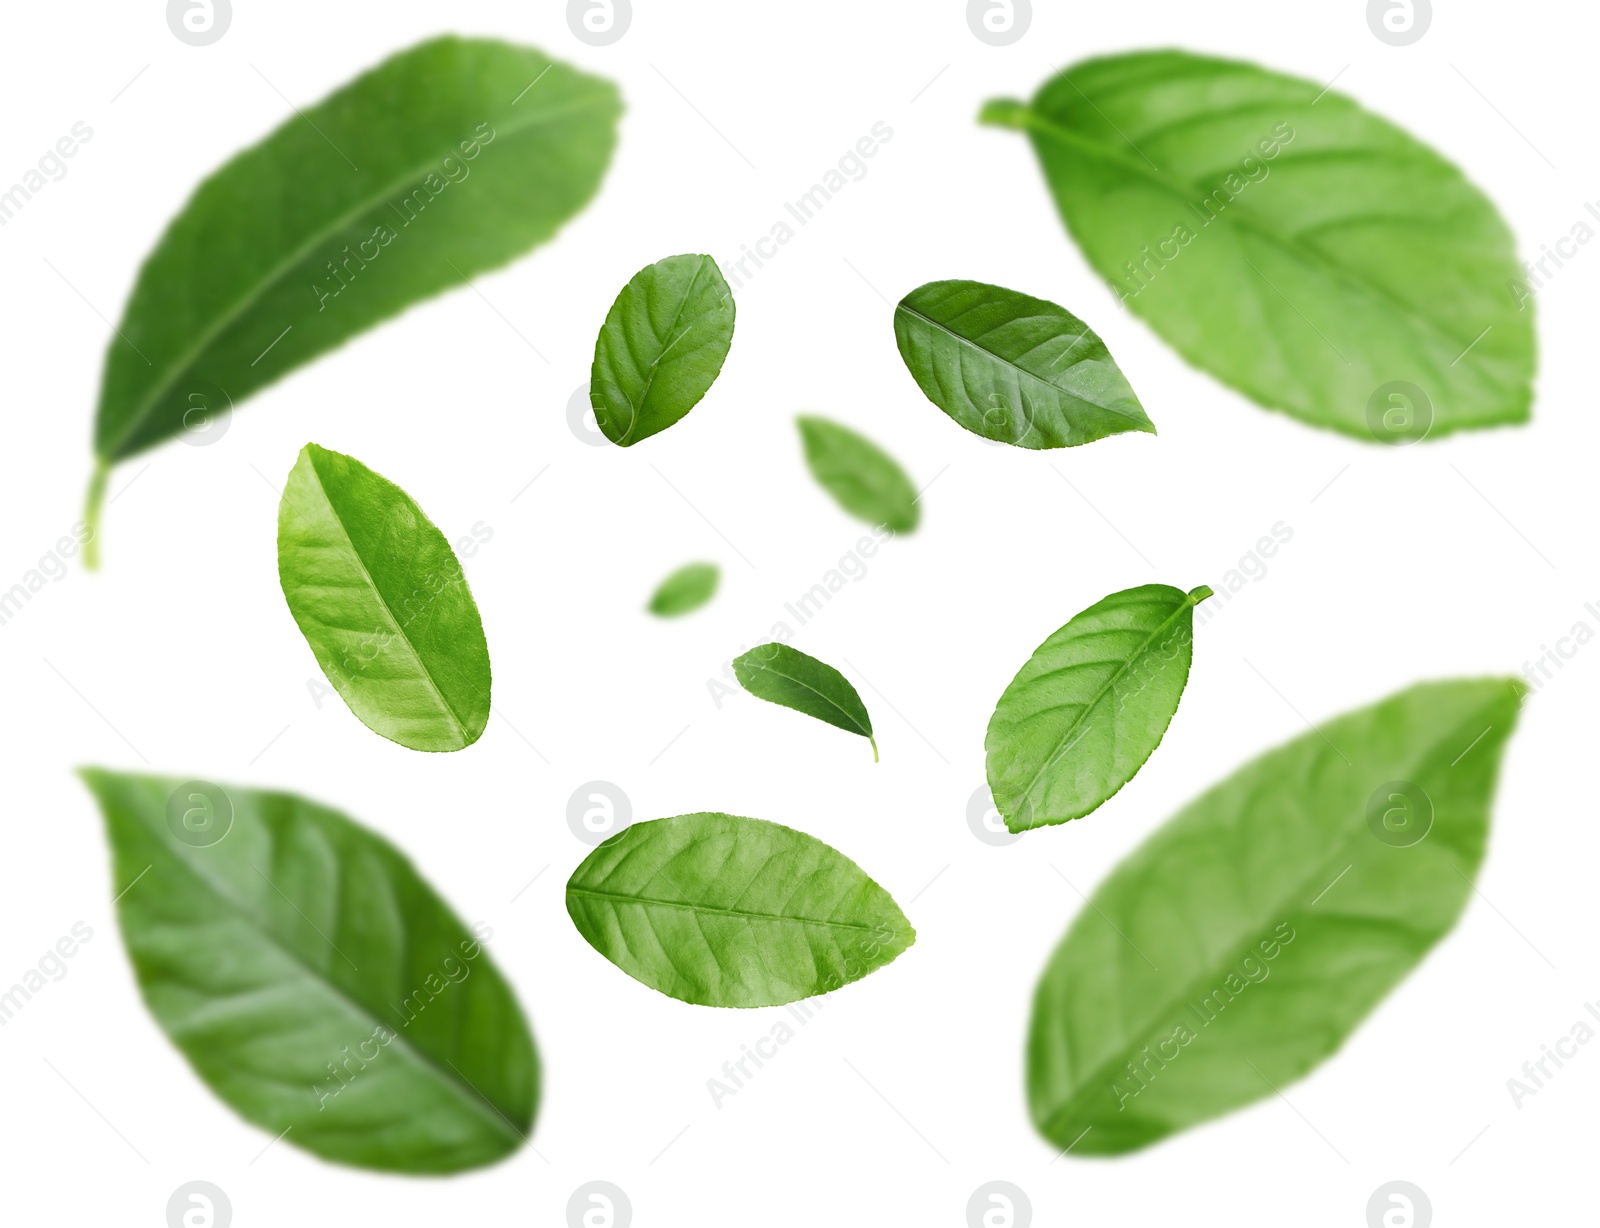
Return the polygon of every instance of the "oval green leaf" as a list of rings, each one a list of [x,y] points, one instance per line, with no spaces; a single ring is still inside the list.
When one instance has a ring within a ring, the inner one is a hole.
[[[694,611],[709,602],[717,591],[721,570],[713,563],[698,562],[685,565],[667,576],[657,588],[648,605],[649,612],[661,617],[675,617]]]
[[[738,680],[745,690],[761,699],[793,709],[868,739],[877,762],[878,754],[870,717],[856,689],[837,669],[788,645],[773,642],[757,646],[733,660],[732,665]]]
[[[1193,364],[1268,408],[1362,439],[1401,444],[1462,429],[1526,421],[1536,349],[1531,301],[1509,229],[1489,200],[1454,165],[1395,125],[1317,83],[1233,61],[1162,50],[1090,60],[1069,68],[1042,86],[1031,103],[991,102],[981,119],[1028,132],[1063,220],[1090,263],[1128,307]]]
[[[1155,434],[1155,428],[1102,340],[1081,320],[1056,304],[998,286],[957,280],[928,283],[911,292],[895,308],[895,333],[901,357],[925,395],[962,427],[987,439],[1031,449],[1073,447],[1129,430]]]
[[[1160,584],[1120,591],[1085,609],[1041,644],[1003,692],[990,720],[985,741],[987,778],[996,807],[1012,833],[1068,821],[1091,813],[1132,779],[1158,746],[1177,709],[1188,678],[1193,645],[1193,608],[1213,592],[1203,585],[1189,593]]]
[[[610,442],[626,447],[664,430],[683,418],[707,393],[720,372],[730,348],[735,326],[735,307],[732,292],[710,255],[671,256],[639,271],[617,296],[597,337],[591,373],[590,396],[597,423]]]
[[[717,813],[695,813],[634,824],[593,851],[576,869],[566,887],[567,910],[578,930],[595,949],[630,976],[661,993],[695,1005],[726,1007],[768,1007],[830,992],[888,964],[915,941],[915,932],[890,895],[850,859],[813,836],[772,822]]]
[[[211,1090],[249,1122],[324,1159],[365,1168],[417,1174],[451,1173],[492,1163],[516,1150],[529,1137],[539,1097],[539,1064],[529,1026],[508,983],[482,947],[493,935],[486,925],[468,928],[392,844],[337,812],[294,795],[88,768],[82,773],[106,817],[120,927],[142,995],[151,1014]]]
[[[280,582],[289,608],[326,676],[360,721],[380,735],[417,751],[455,751],[474,743],[482,733],[490,715],[491,670],[482,623],[460,563],[443,534],[405,491],[352,457],[307,444],[290,473],[279,507],[278,552]]]
[[[296,113],[260,143],[238,154],[203,181],[145,261],[108,351],[95,430],[98,496],[106,467],[186,430],[200,430],[262,387],[423,298],[454,288],[547,240],[593,197],[610,160],[622,106],[616,87],[528,48],[445,36],[400,52],[325,99]]]
[[[913,533],[921,517],[917,491],[901,466],[872,441],[842,425],[817,416],[797,417],[807,464],[816,480],[848,514],[873,525],[885,525],[898,534]]]
[[[1282,1090],[1335,1052],[1360,1022],[1453,926],[1469,898],[1485,850],[1497,773],[1525,688],[1519,679],[1475,679],[1424,683],[1323,725],[1249,763],[1189,804],[1121,863],[1093,894],[1052,956],[1035,995],[1027,1049],[1027,1093],[1034,1122],[1045,1138],[1076,1155],[1124,1154]]]

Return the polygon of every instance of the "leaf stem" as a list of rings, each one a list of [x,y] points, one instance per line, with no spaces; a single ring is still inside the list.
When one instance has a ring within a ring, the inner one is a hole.
[[[99,570],[98,527],[110,470],[110,463],[98,457],[87,491],[84,517],[86,528],[82,557],[85,569],[89,571]]]
[[[880,762],[879,754],[875,739],[872,735],[868,735],[870,743],[872,747],[874,755],[874,760],[875,764]]]

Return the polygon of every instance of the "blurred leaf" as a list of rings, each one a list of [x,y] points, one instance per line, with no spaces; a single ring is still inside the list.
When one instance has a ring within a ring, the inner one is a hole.
[[[699,562],[685,565],[672,573],[663,580],[651,598],[648,609],[659,617],[675,617],[694,611],[709,602],[715,594],[719,583],[720,571],[716,564]]]
[[[908,534],[916,529],[920,514],[917,491],[901,466],[869,439],[837,423],[815,416],[797,417],[808,466],[817,481],[847,513],[875,526],[883,524],[897,533]]]

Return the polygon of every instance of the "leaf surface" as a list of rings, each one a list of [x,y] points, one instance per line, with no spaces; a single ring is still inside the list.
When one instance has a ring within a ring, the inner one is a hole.
[[[1036,991],[1027,1046],[1027,1092],[1034,1123],[1045,1137],[1076,1155],[1124,1154],[1282,1090],[1334,1053],[1362,1020],[1453,926],[1469,898],[1485,849],[1498,770],[1525,688],[1519,680],[1492,678],[1427,682],[1331,721],[1248,763],[1185,807],[1116,867],[1081,910],[1052,956]]]
[[[872,525],[885,525],[898,534],[913,533],[921,517],[917,491],[901,466],[877,445],[859,433],[819,416],[802,416],[797,419],[808,467],[817,481],[847,513]]]
[[[790,646],[773,642],[755,647],[732,661],[736,677],[744,689],[761,699],[799,711],[834,726],[867,738],[872,746],[876,762],[878,755],[870,717],[855,687],[835,668]]]
[[[278,552],[280,581],[288,606],[325,674],[358,719],[380,735],[417,751],[451,751],[465,748],[481,736],[490,715],[491,671],[482,623],[460,563],[443,534],[405,491],[353,458],[308,443],[290,473],[279,507]]]
[[[566,888],[567,911],[581,934],[594,948],[629,975],[661,993],[697,1005],[739,1008],[778,1005],[831,991],[883,967],[914,942],[915,932],[889,894],[846,856],[812,836],[776,823],[718,813],[695,813],[634,824],[590,853],[571,876]]]
[[[663,580],[651,598],[648,609],[659,617],[676,617],[693,611],[708,603],[715,596],[720,578],[720,569],[713,563],[696,562],[688,564],[676,570]]]
[[[455,1172],[491,1163],[517,1150],[531,1131],[541,1079],[531,1032],[511,989],[482,946],[493,935],[486,925],[468,928],[392,844],[337,812],[294,795],[86,768],[82,774],[102,808],[113,855],[113,881],[124,942],[148,1010],[205,1083],[244,1119],[323,1158],[360,1167],[417,1174]]]

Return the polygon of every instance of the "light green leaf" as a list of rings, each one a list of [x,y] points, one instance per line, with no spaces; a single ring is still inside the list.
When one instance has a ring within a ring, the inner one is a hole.
[[[719,374],[731,346],[736,321],[733,296],[715,261],[708,255],[676,255],[657,262],[637,272],[615,300],[598,335],[592,364],[590,393],[597,423],[610,442],[626,447],[668,428],[685,416],[704,397]]]
[[[672,573],[663,580],[651,598],[648,609],[659,617],[675,617],[694,611],[709,602],[716,592],[721,572],[716,564],[699,562],[685,565]]]
[[[920,517],[917,490],[897,462],[868,438],[835,422],[816,416],[797,417],[808,467],[817,481],[847,513],[873,525],[883,524],[898,534],[914,532]]]
[[[1063,219],[1089,262],[1126,304],[1189,361],[1262,405],[1358,438],[1395,443],[1528,419],[1535,359],[1532,296],[1516,260],[1513,237],[1492,204],[1454,165],[1398,127],[1322,84],[1242,63],[1169,50],[1086,60],[1045,83],[1031,103],[991,102],[980,118],[1028,132]]]
[[[82,772],[104,813],[113,859],[113,889],[123,937],[147,1008],[204,1082],[239,1115],[286,1142],[338,1163],[413,1174],[451,1173],[492,1163],[518,1149],[531,1130],[539,1095],[540,1069],[529,1027],[511,989],[482,946],[493,936],[487,925],[466,926],[392,844],[337,812],[293,795],[93,769]]]
[[[847,857],[814,837],[776,823],[718,813],[695,813],[634,824],[590,853],[571,876],[566,889],[567,910],[578,930],[595,949],[630,976],[663,994],[697,1005],[725,1007],[774,1006],[830,992],[888,964],[915,941],[915,932],[889,894]]]
[[[1328,723],[1256,759],[1190,803],[1120,864],[1093,894],[1050,959],[1035,995],[1027,1049],[1027,1093],[1034,1122],[1045,1138],[1076,1156],[1124,1154],[1282,1090],[1334,1053],[1363,1019],[1453,926],[1469,898],[1485,850],[1497,774],[1525,689],[1520,680],[1492,678],[1424,683]]]
[[[789,646],[773,642],[757,646],[732,661],[736,678],[746,690],[757,697],[798,711],[868,739],[877,762],[878,754],[870,717],[858,693],[851,683],[834,667]]]
[[[1058,305],[1004,288],[971,281],[942,281],[925,284],[908,294],[895,310],[896,339],[903,360],[928,399],[966,429],[985,438],[1034,450],[1075,446],[1127,431],[1156,433],[1141,404],[1101,339],[1082,321]]]
[[[233,157],[200,185],[145,261],[108,351],[95,432],[96,470],[89,520],[93,527],[108,467],[188,429],[199,431],[267,384],[416,302],[504,264],[550,237],[594,196],[611,157],[621,102],[615,87],[525,47],[445,36],[400,52],[325,99],[297,111],[263,141]]]
[[[405,491],[351,457],[307,444],[290,473],[279,507],[278,552],[280,582],[289,608],[330,683],[364,724],[383,736],[417,751],[454,751],[470,745],[482,734],[490,713],[491,671],[482,623],[460,563],[443,534]]]
[[[1193,608],[1213,592],[1204,585],[1187,594],[1171,586],[1155,584],[1114,593],[1081,612],[1042,643],[1004,691],[991,718],[986,737],[988,783],[997,808],[1012,833],[1088,815],[1132,779],[1159,744],[1176,711],[1189,675],[1193,640]]]

